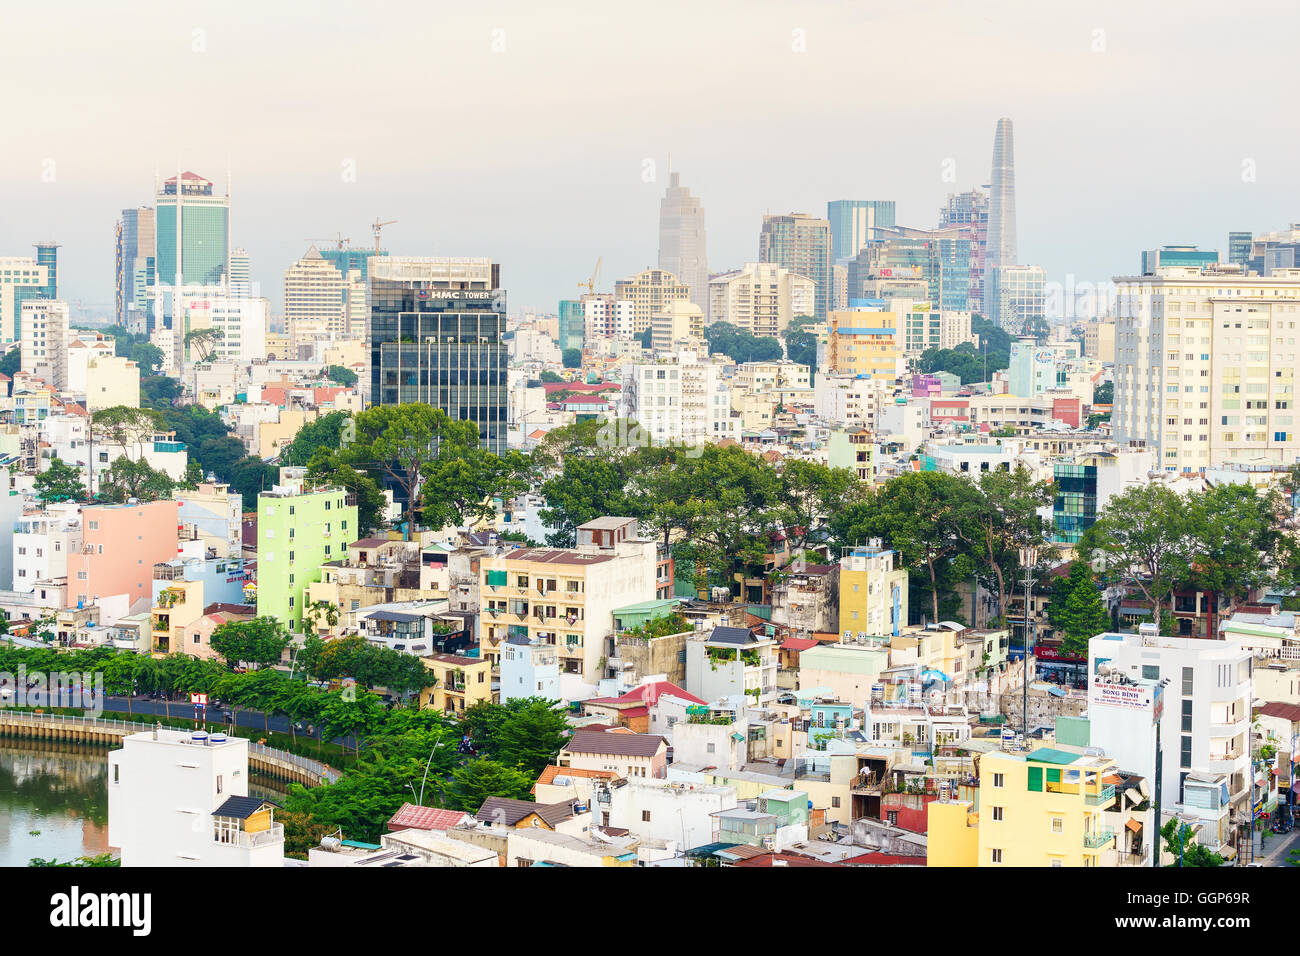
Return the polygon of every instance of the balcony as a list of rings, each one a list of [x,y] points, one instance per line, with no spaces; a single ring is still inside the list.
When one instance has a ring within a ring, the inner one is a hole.
[[[283,824],[272,824],[267,830],[255,832],[235,831],[226,831],[221,834],[221,838],[214,838],[214,843],[221,845],[235,846],[246,849],[272,845],[283,841],[284,835]]]
[[[1115,830],[1108,828],[1089,833],[1085,833],[1083,839],[1083,844],[1086,849],[1096,849],[1104,847],[1115,839]]]
[[[1104,785],[1098,789],[1095,793],[1089,792],[1085,794],[1085,804],[1092,806],[1107,806],[1115,797],[1115,789],[1113,785]]]

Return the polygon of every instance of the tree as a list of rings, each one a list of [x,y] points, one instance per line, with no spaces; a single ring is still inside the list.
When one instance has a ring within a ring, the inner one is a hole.
[[[562,351],[562,363],[564,368],[569,369],[577,369],[581,367],[582,361],[582,353],[580,349],[569,348]]]
[[[211,648],[232,666],[241,662],[257,665],[268,665],[279,661],[291,638],[283,624],[276,618],[265,616],[248,621],[228,621],[219,626],[213,633],[209,641]]]
[[[343,410],[329,413],[303,425],[291,441],[282,451],[281,460],[286,464],[297,466],[307,466],[319,448],[337,450],[341,447],[351,416]]]
[[[143,502],[154,501],[170,497],[176,485],[166,473],[154,469],[143,458],[135,462],[123,455],[114,462],[100,487],[99,494],[103,499],[118,503],[124,503],[133,498]]]
[[[16,344],[7,350],[0,360],[0,373],[12,379],[15,373],[21,369],[21,351],[18,345]]]
[[[1105,382],[1095,388],[1094,393],[1093,404],[1112,404],[1114,399],[1114,384],[1111,382]]]
[[[981,473],[976,486],[977,494],[964,500],[962,510],[958,517],[957,534],[971,550],[971,555],[978,563],[987,587],[997,595],[999,614],[1006,617],[1010,593],[1016,582],[1016,573],[1021,566],[1020,549],[1030,547],[1040,548],[1040,560],[1048,557],[1051,549],[1044,548],[1043,520],[1038,511],[1053,502],[1053,486],[1047,482],[1036,482],[1024,467],[1020,465],[1013,473],[999,469]]]
[[[710,353],[721,353],[729,356],[737,363],[757,361],[775,361],[784,357],[784,352],[780,344],[775,338],[759,337],[728,322],[715,322],[705,327],[704,331]]]
[[[333,364],[326,369],[326,374],[329,379],[334,382],[349,388],[354,387],[358,381],[358,375],[350,369],[344,366]]]
[[[341,460],[338,452],[324,447],[318,447],[307,465],[307,477],[311,482],[322,485],[336,485],[344,488],[357,499],[359,532],[362,536],[370,534],[385,525],[384,513],[389,504],[376,481],[369,475],[354,468]]]
[[[407,523],[405,537],[410,540],[412,530],[423,514],[424,469],[438,454],[443,441],[464,448],[477,444],[477,426],[472,422],[454,420],[442,409],[423,403],[377,406],[364,411],[355,416],[355,439],[340,451],[341,460],[354,466],[378,470],[396,484],[406,496],[410,519]]]
[[[502,457],[477,446],[478,434],[472,423],[464,422],[470,427],[461,431],[459,438],[442,441],[436,457],[425,463],[422,470],[425,480],[421,488],[421,500],[425,502],[423,512],[426,523],[433,528],[459,526],[468,521],[492,519],[496,513],[495,499],[509,501],[529,488],[529,459],[518,451],[510,451]]]
[[[1111,621],[1090,568],[1086,562],[1076,560],[1071,565],[1067,576],[1057,579],[1052,596],[1047,608],[1047,616],[1050,624],[1063,635],[1062,651],[1071,656],[1086,657],[1088,652],[1088,640],[1110,629]]]
[[[1111,498],[1095,522],[1083,535],[1078,550],[1080,557],[1091,564],[1097,559],[1103,562],[1103,573],[1126,587],[1137,587],[1152,608],[1153,622],[1159,627],[1164,609],[1171,599],[1175,584],[1188,578],[1191,570],[1191,557],[1186,498],[1160,484],[1152,483],[1131,488]]]
[[[977,489],[968,479],[950,473],[935,472],[906,472],[888,482],[872,497],[852,505],[832,518],[833,535],[843,545],[859,544],[870,538],[880,538],[898,552],[903,566],[921,572],[929,582],[933,620],[941,620],[940,607],[941,582],[949,563],[962,552],[963,542],[958,532],[961,516],[973,510]],[[968,559],[960,570],[963,577],[969,576],[973,567]]]
[[[183,336],[183,347],[187,359],[192,350],[197,356],[196,362],[200,364],[206,361],[214,353],[224,334],[220,329],[208,327],[189,331]]]
[[[800,315],[793,318],[785,332],[785,345],[787,356],[790,360],[808,366],[810,371],[810,382],[814,380],[817,367],[818,340],[815,334],[808,330],[808,326],[814,325],[818,322],[814,316]]]
[[[154,409],[162,409],[173,406],[175,402],[183,393],[183,388],[177,380],[165,375],[155,375],[151,376],[142,376],[140,384],[142,406]]]
[[[788,513],[785,519],[787,539],[793,552],[803,549],[810,538],[819,538],[829,517],[841,512],[864,494],[865,488],[852,471],[844,468],[831,468],[820,463],[799,459],[787,460],[780,472],[780,499]]]
[[[81,480],[81,473],[79,468],[66,464],[56,457],[50,459],[48,467],[35,478],[34,485],[38,499],[44,504],[66,501],[81,501],[87,497],[87,491]]]
[[[1161,827],[1160,834],[1165,842],[1165,852],[1172,856],[1173,860],[1167,867],[1218,867],[1224,863],[1221,855],[1210,850],[1206,847],[1194,842],[1194,831],[1192,827],[1175,819],[1171,819]]]
[[[566,379],[552,370],[548,369],[541,371],[540,380],[543,384],[554,384],[566,381]]]
[[[607,514],[627,515],[631,509],[631,503],[625,493],[627,478],[625,466],[619,458],[587,458],[574,455],[564,458],[562,472],[541,484],[540,491],[548,506],[539,512],[540,519],[556,530],[546,539],[552,547],[573,547],[576,542],[576,527]]]
[[[501,797],[520,800],[531,800],[531,790],[535,778],[518,770],[493,760],[481,759],[469,761],[453,770],[448,795],[448,807],[475,814],[489,797]]]
[[[1267,495],[1261,495],[1250,485],[1231,483],[1212,487],[1189,497],[1186,518],[1192,564],[1189,583],[1196,588],[1216,593],[1219,617],[1230,616],[1254,589],[1280,583],[1276,555],[1284,534],[1275,505]]]
[[[504,704],[480,702],[467,709],[462,717],[462,727],[469,732],[476,751],[506,766],[523,771],[533,781],[547,764],[553,763],[568,736],[569,729],[564,710],[557,709],[558,701],[535,698],[512,698]]]

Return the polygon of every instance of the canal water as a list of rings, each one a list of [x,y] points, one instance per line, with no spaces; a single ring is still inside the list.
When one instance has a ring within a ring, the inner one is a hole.
[[[34,857],[63,861],[107,852],[107,748],[49,741],[5,738],[0,739],[0,867],[27,866]],[[251,794],[276,800],[283,792],[276,782],[256,774],[250,778]]]

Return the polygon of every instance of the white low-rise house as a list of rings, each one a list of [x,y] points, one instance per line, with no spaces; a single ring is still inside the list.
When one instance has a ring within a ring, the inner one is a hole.
[[[14,524],[13,545],[13,591],[31,592],[42,582],[66,579],[68,554],[79,551],[82,545],[82,525],[79,505],[70,501],[45,505],[41,510],[25,512]]]
[[[218,733],[186,732],[158,728],[124,737],[122,749],[109,753],[108,782],[108,845],[120,849],[121,863],[126,867],[284,866],[283,826],[274,821],[274,806],[266,800],[248,796],[248,740]]]
[[[740,694],[748,694],[755,705],[768,705],[776,698],[777,643],[774,639],[756,636],[746,628],[720,626],[707,633],[701,632],[687,640],[686,690],[707,701]]]
[[[495,868],[499,866],[499,858],[495,852],[467,842],[450,839],[443,834],[417,829],[406,829],[399,832],[381,834],[381,845],[387,850],[398,851],[401,857],[414,857],[420,862],[416,865],[435,867],[464,867]]]
[[[594,791],[593,813],[608,826],[625,829],[638,840],[675,841],[685,850],[711,842],[714,820],[711,814],[738,806],[737,792],[734,787],[681,782],[632,780],[600,786]]]

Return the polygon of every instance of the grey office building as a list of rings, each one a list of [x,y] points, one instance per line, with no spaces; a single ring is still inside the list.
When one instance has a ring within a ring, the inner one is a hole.
[[[454,419],[474,421],[483,447],[500,455],[506,449],[507,397],[506,294],[500,287],[499,266],[486,258],[389,257],[372,257],[369,262],[370,369],[372,402],[377,405],[423,402],[443,409]]]

